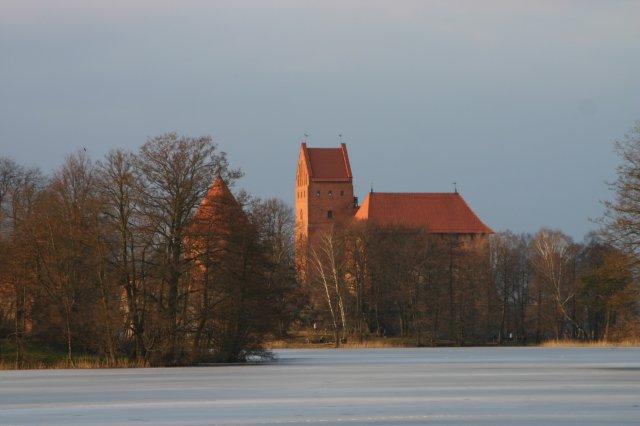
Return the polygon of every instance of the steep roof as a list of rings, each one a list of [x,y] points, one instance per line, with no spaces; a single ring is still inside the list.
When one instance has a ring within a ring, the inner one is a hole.
[[[351,169],[346,146],[343,142],[339,148],[308,148],[306,143],[301,143],[301,150],[305,160],[310,179],[316,181],[350,181],[352,177]]]
[[[212,185],[204,197],[194,216],[192,227],[192,231],[199,232],[210,231],[220,231],[226,226],[228,221],[233,218],[237,221],[246,221],[246,216],[236,199],[229,189],[227,185],[221,177],[217,176]]]
[[[460,194],[456,193],[383,193],[373,192],[368,195],[356,213],[355,218],[363,220],[369,220],[381,226],[403,226],[415,228],[425,228],[429,233],[476,234],[488,234],[494,232],[482,222],[471,209]]]

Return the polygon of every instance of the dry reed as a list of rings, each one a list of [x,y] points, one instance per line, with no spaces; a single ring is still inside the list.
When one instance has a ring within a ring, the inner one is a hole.
[[[606,340],[588,341],[570,340],[552,339],[540,344],[541,347],[550,348],[559,348],[582,347],[591,347],[595,348],[604,347],[636,347],[640,346],[640,340],[636,339],[627,339],[619,341],[610,341]]]
[[[125,358],[117,358],[114,360],[95,358],[86,356],[88,357],[77,357],[70,361],[63,359],[57,360],[53,362],[45,362],[34,360],[25,360],[20,362],[4,361],[0,360],[0,370],[14,370],[18,369],[22,370],[37,369],[93,369],[116,368],[140,368],[149,367],[149,364],[143,360],[132,360]]]
[[[372,339],[370,340],[365,340],[361,342],[354,340],[341,343],[339,348],[350,349],[381,348],[389,348],[410,347],[415,346],[415,344],[401,339]],[[325,342],[321,343],[317,342],[288,341],[284,340],[276,340],[266,343],[266,349],[322,349],[335,348],[335,342]]]

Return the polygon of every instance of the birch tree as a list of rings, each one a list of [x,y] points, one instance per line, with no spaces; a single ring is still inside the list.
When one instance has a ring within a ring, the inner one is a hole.
[[[556,308],[563,319],[572,325],[583,336],[585,332],[570,313],[567,304],[576,297],[575,278],[573,271],[576,250],[570,238],[559,231],[554,231],[547,229],[543,229],[534,236],[533,245],[535,252],[534,263],[537,274],[554,301]]]
[[[333,230],[320,235],[318,241],[311,246],[311,258],[315,279],[322,287],[324,296],[333,326],[335,342],[336,347],[340,346],[340,341],[345,339],[347,330],[346,293],[344,279],[343,260],[341,248]]]

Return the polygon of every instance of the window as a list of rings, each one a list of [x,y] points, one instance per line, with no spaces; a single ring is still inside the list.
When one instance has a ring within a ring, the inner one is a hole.
[[[303,211],[301,210],[300,209],[299,216],[300,221],[304,220],[303,219]]]
[[[316,197],[319,197],[320,196],[320,192],[319,189],[316,193]]]
[[[332,219],[333,218],[333,214],[332,210],[328,210],[327,213],[327,217],[328,219]]]
[[[328,192],[328,196],[331,197],[332,197],[332,190],[329,190]]]
[[[340,196],[344,196],[344,190],[341,190],[340,192]]]

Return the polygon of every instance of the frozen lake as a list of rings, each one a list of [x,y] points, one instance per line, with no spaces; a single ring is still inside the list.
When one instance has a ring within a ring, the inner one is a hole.
[[[148,369],[0,371],[0,425],[168,424],[185,425],[221,424],[330,424],[334,423],[423,424],[517,424],[521,425],[554,424],[640,424],[640,348],[601,349],[485,348],[443,348],[439,349],[277,350],[278,362],[264,365]]]

